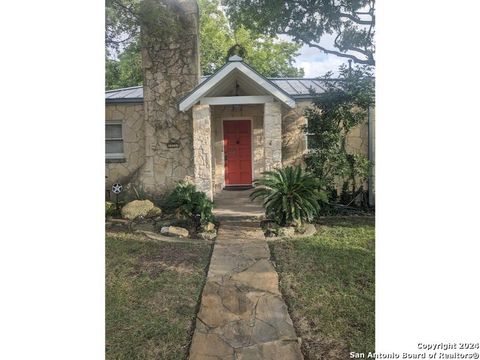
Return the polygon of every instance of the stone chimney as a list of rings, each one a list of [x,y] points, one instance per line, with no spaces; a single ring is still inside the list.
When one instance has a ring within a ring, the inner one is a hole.
[[[153,25],[146,23],[142,25],[142,55],[144,80],[145,152],[146,161],[139,174],[139,180],[145,191],[151,195],[161,194],[167,189],[172,187],[175,182],[193,176],[193,153],[192,110],[182,114],[178,109],[178,100],[197,85],[200,79],[199,38],[199,11],[197,2],[193,0],[143,0],[151,3],[154,8],[161,9],[163,14],[167,11],[167,21],[172,21],[172,26],[165,29],[165,22],[159,21]]]

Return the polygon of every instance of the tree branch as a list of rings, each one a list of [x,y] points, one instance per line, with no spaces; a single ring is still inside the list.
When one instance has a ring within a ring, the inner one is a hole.
[[[355,56],[355,55],[343,53],[339,51],[331,50],[319,45],[306,40],[300,37],[295,36],[300,40],[309,46],[316,48],[322,51],[327,54],[330,54],[345,58],[352,59],[355,63],[375,66],[375,61],[372,54],[368,52],[364,52],[361,48],[359,52],[368,57],[368,59],[361,59]],[[283,32],[281,33],[287,35],[293,35]],[[351,49],[355,52],[356,50]]]
[[[373,17],[372,20],[363,20],[356,17],[350,14],[344,13],[340,13],[339,16],[341,18],[347,18],[352,21],[360,25],[371,25],[374,21]]]

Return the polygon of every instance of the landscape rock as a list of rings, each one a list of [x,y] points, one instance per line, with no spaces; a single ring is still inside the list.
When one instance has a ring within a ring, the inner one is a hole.
[[[280,232],[279,235],[279,236],[286,237],[293,237],[295,234],[295,228],[293,227],[282,227]]]
[[[148,218],[158,218],[162,213],[161,209],[157,207],[154,206],[148,213],[146,216]]]
[[[197,234],[198,237],[204,240],[212,240],[216,238],[217,234],[215,231],[205,231]]]
[[[298,233],[302,235],[303,236],[311,236],[315,234],[316,232],[316,228],[314,224],[305,224],[298,228]]]
[[[207,232],[210,232],[215,230],[215,224],[211,223],[213,222],[208,222],[207,224],[203,226],[203,230]]]
[[[131,220],[134,220],[140,217],[144,217],[144,218],[148,216],[150,211],[152,211],[155,207],[153,203],[149,200],[135,200],[128,203],[122,208],[121,213],[123,218]]]
[[[189,236],[189,231],[186,229],[179,227],[171,226],[161,227],[161,234],[168,236],[172,236],[187,237]]]

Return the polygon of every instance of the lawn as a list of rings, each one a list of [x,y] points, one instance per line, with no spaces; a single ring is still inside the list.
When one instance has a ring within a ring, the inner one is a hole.
[[[302,350],[307,360],[318,359],[341,360],[349,358],[349,351],[363,352],[374,351],[375,345],[375,246],[374,219],[370,217],[353,217],[349,218],[325,218],[320,221],[319,232],[312,237],[277,241],[270,243],[272,255],[275,259],[280,278],[280,286],[289,308],[297,333],[302,339]]]
[[[137,235],[118,235],[106,237],[106,359],[186,359],[193,330],[193,322],[204,281],[211,250],[210,246],[204,243],[193,244],[183,243],[163,243],[147,241]]]

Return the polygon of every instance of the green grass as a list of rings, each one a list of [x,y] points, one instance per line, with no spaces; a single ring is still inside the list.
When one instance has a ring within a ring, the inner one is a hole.
[[[270,244],[280,277],[280,286],[288,304],[298,334],[302,339],[302,350],[308,359],[325,359],[334,360],[347,359],[350,351],[363,352],[374,351],[375,345],[375,258],[374,219],[369,217],[353,217],[349,218],[325,218],[320,221],[319,232],[312,237],[274,242]]]
[[[110,236],[106,238],[106,359],[186,359],[193,328],[193,324],[210,254],[210,246],[205,244],[165,243],[150,242],[134,236],[119,235],[114,237]]]

